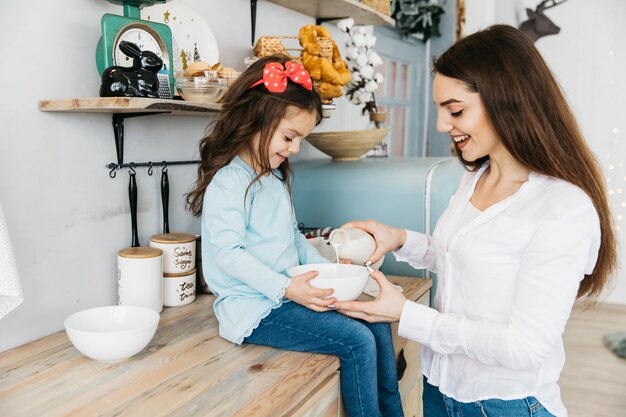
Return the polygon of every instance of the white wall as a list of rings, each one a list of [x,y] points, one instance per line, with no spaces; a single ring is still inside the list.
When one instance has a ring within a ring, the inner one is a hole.
[[[626,304],[626,218],[626,134],[626,121],[624,114],[626,106],[626,0],[602,0],[598,1],[570,0],[545,12],[561,30],[559,34],[540,38],[536,44],[557,77],[571,104],[586,138],[601,164],[605,174],[620,246],[621,267],[616,277],[614,288],[607,291],[603,301]],[[524,7],[533,8],[538,4],[539,0],[519,0],[503,2],[491,0],[466,0],[468,22],[466,34],[495,23],[506,23],[515,25],[514,12],[519,13],[520,1]],[[500,11],[493,11],[494,3],[500,3]],[[502,4],[507,4],[510,10],[502,11]],[[527,20],[524,13],[522,20]]]
[[[4,99],[0,105],[2,133],[0,137],[0,200],[11,235],[25,297],[24,303],[0,321],[0,352],[62,329],[63,319],[77,310],[116,303],[116,251],[130,245],[130,221],[127,195],[128,175],[124,169],[116,179],[110,179],[105,164],[116,161],[110,114],[44,113],[37,110],[38,100],[97,96],[100,82],[95,65],[95,48],[100,35],[100,16],[105,13],[121,13],[121,8],[101,0],[65,0],[62,8],[53,2],[10,2],[2,0],[0,4],[0,38],[13,40],[2,43],[0,74]],[[624,109],[624,55],[624,29],[616,24],[625,18],[624,0],[602,0],[608,7],[596,7],[579,0],[572,0],[554,10],[555,21],[563,28],[560,36],[542,39],[537,43],[559,75],[573,103],[586,134],[600,155],[613,185],[613,205],[624,213],[624,148],[626,127],[618,112]],[[185,160],[197,158],[196,146],[209,120],[201,117],[149,116],[126,121],[125,161]],[[251,53],[249,0],[186,0],[203,16],[216,36],[220,51],[220,60],[227,66],[244,69],[243,58]],[[139,242],[147,245],[150,235],[161,232],[161,213],[158,174],[150,177],[141,169],[137,176],[139,192]],[[170,167],[170,226],[173,231],[198,233],[198,222],[184,211],[182,195],[195,177],[194,166]],[[314,19],[261,0],[258,5],[257,35],[295,34],[302,25],[314,23]],[[359,108],[340,99],[331,119],[325,119],[321,130],[359,129],[368,125]],[[626,285],[623,278],[608,301],[626,303]],[[321,157],[325,156],[305,143],[299,158]],[[342,33],[331,27],[335,39],[341,39]],[[570,55],[561,42],[573,45]]]
[[[0,4],[2,51],[0,78],[2,84],[0,158],[0,200],[11,236],[25,298],[24,303],[0,321],[0,352],[60,330],[65,316],[82,309],[116,303],[116,252],[130,245],[130,221],[127,191],[129,177],[126,170],[119,171],[116,179],[110,179],[105,164],[116,161],[110,113],[48,113],[37,111],[38,100],[98,96],[100,81],[95,64],[95,50],[100,34],[100,16],[105,13],[122,14],[122,8],[101,0],[65,0],[61,8],[57,2],[12,2],[1,0]],[[209,118],[176,116],[149,116],[126,120],[125,162],[196,159],[197,141],[202,137]],[[243,58],[251,54],[250,35],[250,4],[248,0],[187,0],[202,15],[216,36],[220,51],[220,59],[225,65],[244,70]],[[141,168],[137,176],[139,195],[138,213],[140,243],[147,245],[150,235],[161,232],[160,176],[149,177]],[[172,231],[199,233],[198,221],[185,212],[182,195],[195,178],[195,168],[191,166],[169,167],[170,185],[170,227]],[[295,34],[302,25],[314,23],[314,19],[265,1],[259,1],[257,17],[257,35]],[[334,116],[324,122],[324,130],[340,130],[365,127],[367,123],[354,105],[339,100]],[[307,157],[324,155],[304,143],[302,153]],[[340,40],[343,33],[333,28],[333,35]]]

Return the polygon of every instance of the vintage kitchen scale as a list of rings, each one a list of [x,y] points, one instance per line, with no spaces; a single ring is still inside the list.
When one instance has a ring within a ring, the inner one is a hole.
[[[164,3],[168,0],[106,0],[111,3],[123,6],[124,16],[109,14],[104,14],[101,19],[102,34],[96,49],[96,65],[101,76],[105,68],[113,65],[128,67],[132,66],[132,58],[127,57],[119,48],[120,41],[129,41],[137,45],[142,50],[148,50],[154,52],[164,63],[163,69],[157,74],[159,79],[159,98],[171,98],[174,90],[174,82],[172,49],[172,32],[168,25],[140,19],[140,9],[145,6],[151,6],[157,3]]]

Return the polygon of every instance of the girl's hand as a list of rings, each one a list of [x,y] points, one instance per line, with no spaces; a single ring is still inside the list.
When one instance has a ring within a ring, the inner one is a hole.
[[[317,271],[311,271],[291,278],[291,285],[288,286],[285,291],[285,296],[291,300],[314,311],[321,312],[332,310],[333,308],[328,308],[337,300],[334,297],[324,298],[329,296],[335,291],[332,289],[318,289],[310,285],[309,281],[317,276],[320,273]]]
[[[340,226],[343,228],[355,228],[364,230],[374,236],[376,243],[376,249],[370,257],[370,260],[374,263],[378,262],[387,252],[398,249],[405,244],[407,236],[405,230],[393,227],[371,220],[365,221],[353,221]]]
[[[372,301],[365,302],[355,301],[338,301],[333,304],[338,312],[351,317],[364,320],[368,322],[392,322],[399,321],[403,310],[406,299],[386,278],[382,272],[374,270],[371,274],[372,278],[377,282],[380,288],[379,295]]]

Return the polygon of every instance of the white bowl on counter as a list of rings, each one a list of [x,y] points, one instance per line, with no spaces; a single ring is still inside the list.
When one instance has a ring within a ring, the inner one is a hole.
[[[73,314],[65,319],[64,326],[69,339],[77,350],[86,356],[99,361],[116,361],[129,358],[143,350],[152,339],[157,329],[160,317],[158,313],[146,307],[130,306],[106,306],[81,311]]]
[[[288,270],[289,277],[293,277],[311,271],[320,271],[318,276],[309,281],[312,287],[326,289],[330,288],[334,289],[333,297],[340,301],[349,301],[354,300],[361,295],[367,284],[369,277],[369,273],[366,267],[352,264],[322,263],[317,264],[309,264],[293,267]]]

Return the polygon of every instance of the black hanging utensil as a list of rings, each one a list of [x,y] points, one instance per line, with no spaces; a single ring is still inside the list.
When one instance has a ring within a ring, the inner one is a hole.
[[[129,189],[129,197],[131,216],[132,240],[131,247],[138,247],[140,246],[138,238],[137,221],[137,185],[135,176],[136,176],[135,172],[132,168],[130,172]]]
[[[170,233],[169,226],[169,216],[168,212],[169,200],[169,185],[168,172],[166,168],[162,168],[161,187],[161,195],[163,211],[163,233]]]

